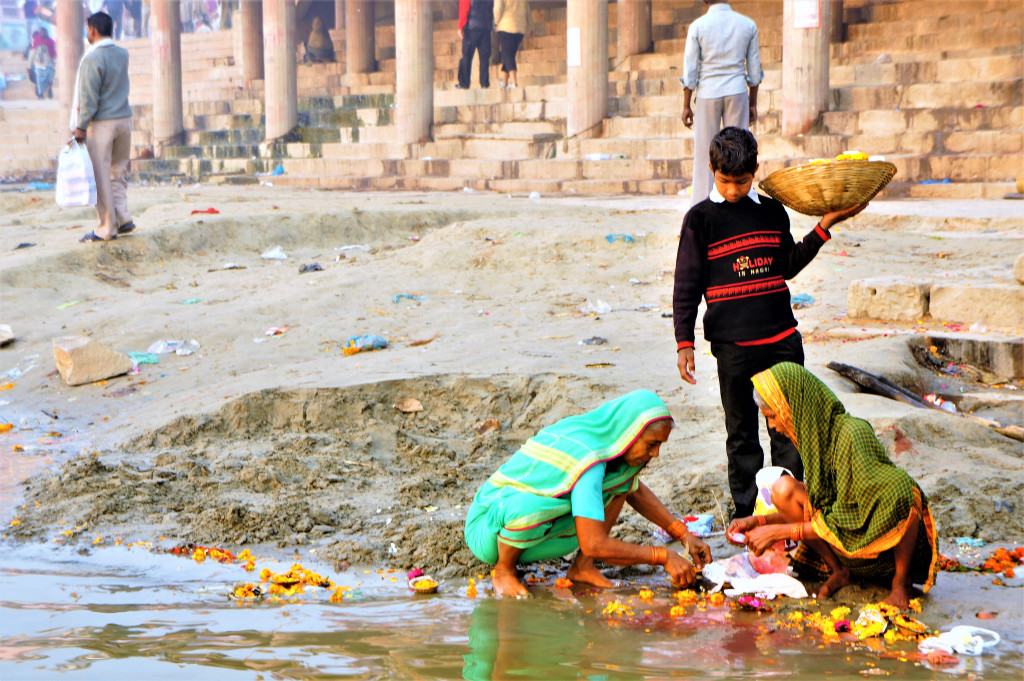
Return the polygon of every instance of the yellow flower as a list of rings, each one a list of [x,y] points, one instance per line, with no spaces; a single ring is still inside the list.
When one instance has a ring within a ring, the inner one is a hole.
[[[916,613],[921,613],[921,603],[919,598],[915,598],[909,600],[909,606],[910,610]]]
[[[686,615],[686,610],[684,606],[681,605],[671,606],[670,613],[671,617],[682,617]]]
[[[834,609],[830,612],[830,615],[833,620],[840,620],[845,619],[850,612],[850,608],[845,606],[841,606]]]
[[[271,579],[272,573],[269,568],[263,568],[260,572],[260,578],[261,582],[266,582]]]
[[[250,560],[242,567],[248,572],[252,572],[255,570],[255,566],[254,561]]]
[[[638,597],[642,600],[650,600],[654,595],[653,591],[647,588],[643,588],[638,592]]]
[[[206,559],[207,555],[207,551],[198,547],[193,553],[192,558],[198,563],[202,563]]]
[[[16,518],[12,520],[10,524],[12,527],[21,524],[21,521],[18,519]]]
[[[791,612],[788,616],[788,621],[795,623],[802,623],[804,620],[804,614],[798,611],[796,612]]]
[[[717,592],[712,594],[708,597],[708,601],[711,605],[716,607],[724,605],[726,601],[726,597],[721,592]]]
[[[633,610],[627,605],[623,604],[616,600],[609,603],[601,613],[607,616],[617,616],[621,615],[628,616],[633,616]]]
[[[249,549],[246,549],[238,554],[237,559],[239,562],[244,561],[248,562],[254,559]]]
[[[680,605],[687,605],[696,603],[698,599],[697,594],[691,590],[681,590],[674,595]]]

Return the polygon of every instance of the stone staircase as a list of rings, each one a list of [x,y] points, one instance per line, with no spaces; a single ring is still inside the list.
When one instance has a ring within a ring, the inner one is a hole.
[[[182,37],[186,140],[182,146],[170,148],[162,159],[133,161],[139,179],[160,180],[187,178],[248,182],[281,164],[285,173],[270,179],[276,185],[352,188],[529,192],[675,194],[689,185],[692,172],[692,134],[679,119],[683,91],[679,83],[687,26],[705,10],[692,0],[654,0],[654,52],[622,59],[617,58],[615,5],[609,9],[610,115],[595,138],[565,140],[566,95],[566,9],[550,2],[533,10],[538,35],[527,38],[519,55],[519,89],[499,89],[497,66],[491,66],[491,89],[471,89],[454,89],[460,50],[455,21],[435,21],[435,126],[433,139],[409,146],[396,144],[390,113],[394,103],[394,25],[376,26],[377,73],[345,75],[344,64],[298,65],[300,126],[294,142],[263,144],[262,82],[244,86],[230,31]],[[807,135],[781,136],[782,0],[733,0],[732,6],[758,22],[765,79],[759,91],[759,121],[752,127],[760,142],[761,177],[780,167],[853,148],[888,157],[899,170],[887,196],[1001,197],[1024,172],[1024,45],[1024,9],[1017,0],[979,0],[965,4],[912,0],[845,0],[846,41],[832,45],[831,108]],[[136,156],[151,145],[151,71],[148,41],[126,41],[131,54]],[[339,59],[344,55],[344,32],[332,34]],[[0,135],[7,134],[7,121],[0,121]]]

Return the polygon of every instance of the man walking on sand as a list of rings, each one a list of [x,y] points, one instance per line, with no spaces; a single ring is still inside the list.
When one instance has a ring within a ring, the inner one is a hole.
[[[709,150],[711,141],[719,131],[728,126],[747,128],[757,119],[757,91],[763,76],[759,55],[758,29],[752,20],[732,10],[724,0],[703,0],[709,7],[707,13],[689,25],[684,56],[684,74],[680,79],[684,87],[684,103],[682,117],[685,127],[694,129],[694,163],[691,193],[691,207],[707,198],[714,182],[709,163]]]
[[[79,66],[71,112],[70,128],[75,139],[86,144],[93,165],[97,194],[98,227],[79,240],[83,242],[108,241],[136,229],[127,207],[127,182],[125,176],[129,160],[131,137],[131,109],[129,104],[128,51],[114,44],[112,39],[113,21],[105,12],[91,14],[87,21],[87,35],[90,46]]]

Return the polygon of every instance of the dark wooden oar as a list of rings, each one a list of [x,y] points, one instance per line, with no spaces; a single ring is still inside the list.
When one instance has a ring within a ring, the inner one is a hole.
[[[917,407],[934,409],[946,414],[950,414],[937,405],[927,401],[910,391],[903,388],[883,377],[880,377],[853,366],[837,362],[830,362],[825,366],[859,385],[869,392],[876,394]],[[993,420],[957,412],[950,415],[958,416],[986,426],[998,433],[1012,439],[1024,442],[1024,428],[1016,425],[1005,425]]]

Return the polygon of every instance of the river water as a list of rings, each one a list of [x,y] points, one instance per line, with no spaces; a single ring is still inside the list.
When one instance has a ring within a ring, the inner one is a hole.
[[[38,679],[334,679],[589,679],[593,681],[681,678],[811,678],[889,675],[910,678],[1020,678],[1020,650],[970,659],[943,673],[917,663],[886,658],[861,644],[821,644],[820,635],[773,629],[773,615],[735,612],[727,608],[690,609],[686,617],[670,617],[671,593],[658,579],[650,582],[656,597],[641,603],[634,583],[613,592],[555,589],[552,576],[532,588],[536,597],[521,602],[491,599],[483,585],[476,599],[466,596],[467,581],[442,582],[440,594],[412,595],[402,573],[351,568],[335,575],[330,567],[304,560],[304,566],[351,588],[348,599],[332,604],[328,590],[310,588],[294,602],[238,601],[228,597],[234,583],[257,578],[261,566],[282,573],[291,564],[258,560],[256,573],[246,573],[236,564],[203,563],[139,547],[110,547],[78,552],[62,547],[7,544],[0,562],[0,677],[6,681]],[[614,600],[633,608],[633,617],[607,617],[602,610]]]

